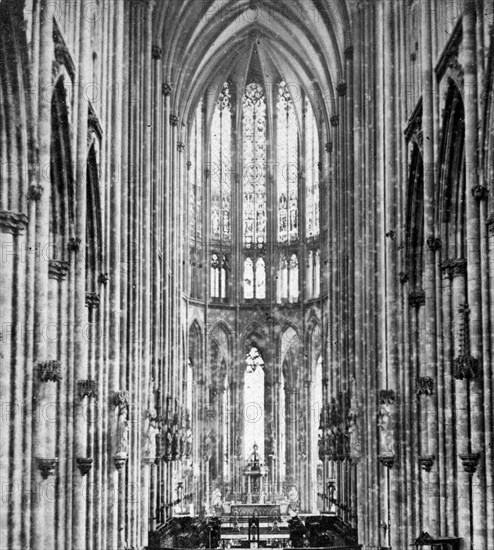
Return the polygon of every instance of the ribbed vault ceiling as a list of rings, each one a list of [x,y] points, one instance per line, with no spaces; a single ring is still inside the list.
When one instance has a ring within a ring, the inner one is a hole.
[[[327,120],[335,110],[335,86],[344,76],[344,48],[349,45],[349,20],[345,0],[164,0],[155,4],[154,24],[155,42],[162,45],[163,53],[164,80],[172,85],[172,108],[185,123],[202,93],[209,89],[219,92],[222,84],[229,76],[239,82],[246,79],[253,50],[258,54],[266,83],[280,74],[288,83],[302,86],[310,97],[316,112]]]

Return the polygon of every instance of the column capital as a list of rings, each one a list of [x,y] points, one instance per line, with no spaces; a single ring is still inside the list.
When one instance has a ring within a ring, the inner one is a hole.
[[[77,466],[80,471],[82,477],[83,477],[88,474],[92,467],[93,463],[93,458],[84,458],[78,457],[77,456],[76,461]]]
[[[459,457],[462,462],[463,467],[465,472],[471,475],[475,474],[481,457],[481,452],[475,453],[460,454]]]
[[[81,239],[77,237],[73,237],[69,239],[68,244],[69,251],[78,252],[80,248],[81,244]]]
[[[454,377],[458,380],[471,380],[475,378],[479,375],[479,363],[478,359],[474,357],[467,353],[463,353],[454,359]]]
[[[54,279],[60,281],[65,280],[69,271],[70,265],[67,261],[56,260],[50,259],[48,267],[49,278]]]
[[[153,44],[155,45],[152,45],[152,55],[153,59],[159,59],[163,56],[162,55],[163,50],[161,46],[157,44]]]
[[[476,200],[480,202],[488,199],[488,191],[486,187],[482,185],[478,184],[478,185],[474,186],[471,191],[473,196]]]
[[[118,453],[113,457],[115,468],[119,471],[121,471],[128,458],[127,453]]]
[[[458,258],[456,259],[452,259],[442,262],[441,267],[442,270],[447,273],[450,278],[454,278],[461,275],[466,275],[467,269],[467,263],[466,259],[462,258]]]
[[[408,273],[404,271],[400,271],[398,275],[399,275],[400,283],[403,285],[407,283],[409,279],[409,275]]]
[[[44,458],[36,457],[36,463],[39,470],[43,479],[47,479],[49,476],[54,474],[58,463],[58,458]]]
[[[39,362],[37,366],[38,377],[41,382],[46,382],[50,381],[54,382],[58,382],[62,380],[61,371],[61,366],[59,361],[55,360],[49,360],[51,361]]]
[[[417,290],[419,291],[414,291],[409,294],[409,305],[412,307],[418,308],[424,305],[425,305],[425,292],[422,290]]]
[[[16,235],[20,233],[25,230],[28,224],[28,218],[26,214],[20,213],[4,210],[0,211],[0,229],[2,232],[9,233]]]
[[[431,251],[435,252],[441,249],[442,245],[442,243],[441,239],[433,235],[429,235],[429,236],[426,241],[427,245]]]
[[[433,455],[430,455],[426,456],[422,456],[418,458],[420,468],[426,472],[430,472],[431,471],[435,461],[435,456]]]
[[[429,396],[433,394],[435,385],[434,379],[431,377],[424,376],[422,377],[418,377],[416,381],[416,396]]]
[[[29,187],[27,192],[27,196],[29,200],[37,201],[41,199],[44,189],[40,184],[34,184]]]
[[[381,464],[385,467],[389,469],[392,469],[394,465],[395,456],[393,455],[381,455],[378,457]]]
[[[396,396],[395,392],[396,391],[387,389],[388,390],[380,390],[379,394],[379,398],[381,403],[390,405],[394,403]]]
[[[99,294],[92,292],[87,292],[86,294],[85,301],[85,305],[90,309],[96,308],[99,304],[100,302],[100,298]]]
[[[124,407],[128,407],[129,403],[129,395],[127,391],[118,390],[113,393],[112,398],[112,403],[114,407],[118,407],[120,406]]]
[[[172,88],[170,84],[168,83],[163,83],[162,86],[162,95],[164,95],[166,97],[170,96],[172,91]]]
[[[339,81],[336,87],[336,91],[338,95],[338,96],[342,97],[346,95],[347,91],[347,85],[346,81],[342,80],[340,81]]]
[[[97,382],[95,380],[91,380],[77,380],[77,392],[78,396],[81,401],[86,397],[89,398],[97,398],[98,394]]]

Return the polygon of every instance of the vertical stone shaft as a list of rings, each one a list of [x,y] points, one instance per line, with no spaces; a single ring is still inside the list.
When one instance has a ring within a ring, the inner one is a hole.
[[[108,391],[102,403],[102,407],[108,407],[109,412],[107,416],[108,428],[106,473],[108,486],[106,541],[107,547],[112,550],[117,549],[117,521],[118,503],[115,491],[118,487],[119,474],[115,467],[113,458],[117,452],[117,426],[115,408],[112,403],[113,396],[120,388],[119,372],[121,367],[120,354],[122,330],[121,307],[121,286],[122,264],[126,261],[127,253],[122,240],[122,226],[126,219],[122,207],[122,181],[124,174],[122,167],[123,91],[123,60],[124,8],[120,0],[114,0],[113,9],[113,59],[111,80],[116,94],[111,105],[110,127],[112,135],[110,153],[111,157],[110,176],[111,191],[109,212],[110,228],[108,250],[110,258],[109,264],[111,269],[109,284],[109,312]]]
[[[76,201],[77,205],[75,226],[76,237],[80,239],[80,247],[75,256],[74,302],[75,312],[74,366],[73,419],[74,430],[73,451],[73,459],[86,458],[87,446],[87,419],[83,400],[78,397],[76,389],[77,381],[87,379],[88,369],[88,354],[87,329],[88,317],[85,303],[86,293],[86,231],[87,213],[86,196],[88,109],[87,85],[90,81],[90,25],[89,14],[90,0],[81,0],[82,16],[80,20],[80,29],[77,101],[78,105],[76,174]],[[72,546],[75,550],[86,548],[86,489],[81,471],[73,467]]]
[[[143,265],[147,267],[143,271],[143,300],[142,323],[142,377],[140,385],[141,390],[139,411],[141,426],[141,433],[136,437],[141,449],[146,445],[146,439],[149,428],[149,420],[150,402],[152,398],[150,383],[151,357],[151,297],[152,293],[151,280],[151,267],[153,263],[151,258],[152,226],[153,217],[151,196],[152,188],[151,174],[152,162],[152,145],[151,141],[152,123],[152,86],[144,86],[142,127],[143,131],[143,191],[143,217],[142,221],[143,233]],[[140,485],[142,490],[140,501],[140,522],[139,545],[144,547],[147,543],[148,520],[150,516],[149,505],[149,471],[150,467],[149,456],[145,457],[141,453],[139,466],[140,472]],[[152,28],[153,2],[148,2],[145,7],[143,37],[143,82],[152,82]]]
[[[478,362],[479,368],[483,365],[482,340],[482,298],[480,228],[480,211],[479,202],[474,192],[479,183],[478,147],[479,143],[478,130],[478,104],[476,30],[476,13],[475,0],[466,0],[463,19],[463,53],[465,113],[465,164],[466,186],[466,240],[467,262],[467,295],[469,311],[469,327],[464,328],[469,331],[470,348],[469,352]],[[460,452],[478,453],[484,451],[484,423],[482,397],[482,375],[480,374],[470,382],[470,420],[469,449],[460,449]],[[473,518],[485,517],[485,462],[483,458],[481,463],[478,467],[477,476],[472,480],[473,488],[471,512]],[[472,543],[479,547],[485,547],[486,529],[485,521],[476,520],[473,524],[472,534],[473,538]]]
[[[51,67],[53,48],[52,34],[53,22],[53,4],[44,0],[40,8],[40,39],[38,89],[43,91],[38,100],[38,140],[39,144],[37,182],[43,188],[40,196],[36,203],[35,226],[34,293],[34,342],[33,355],[34,365],[26,365],[33,373],[32,429],[33,433],[33,448],[32,483],[31,487],[32,501],[31,548],[41,547],[51,542],[44,523],[45,509],[42,497],[43,479],[36,463],[37,458],[53,458],[54,449],[47,448],[45,437],[47,427],[44,416],[41,412],[48,399],[46,383],[39,381],[38,370],[40,363],[47,360],[47,343],[43,335],[48,321],[48,255],[50,198],[50,181],[41,179],[44,169],[50,162],[51,106],[51,98],[48,92],[51,88]]]
[[[386,387],[396,392],[398,371],[398,292],[397,261],[398,223],[397,216],[398,204],[397,181],[397,151],[396,114],[397,108],[395,99],[396,81],[396,67],[399,62],[395,53],[395,47],[398,35],[395,25],[395,2],[391,0],[384,0],[384,97],[385,101],[384,120],[385,141],[384,146],[385,170],[385,212],[386,252]],[[390,504],[389,513],[390,534],[390,546],[400,546],[399,532],[401,473],[401,450],[399,446],[401,428],[398,411],[404,392],[400,391],[392,413],[391,427],[395,444],[395,452],[394,467],[390,470],[388,487]]]
[[[423,139],[424,187],[424,239],[435,239],[434,208],[434,199],[435,195],[434,184],[434,121],[433,114],[434,104],[433,89],[431,0],[422,0],[421,9],[421,23],[423,32],[421,53],[422,75],[422,97],[423,113],[422,117]],[[420,365],[420,375],[430,377],[437,383],[437,345],[436,312],[436,276],[435,272],[436,256],[435,247],[424,245],[424,258],[423,289],[425,293],[425,364]],[[437,414],[436,405],[437,397],[435,393],[422,401],[422,405],[427,411],[427,425],[421,429],[421,454],[426,455],[437,455]],[[437,465],[430,473],[423,471],[422,478],[433,490],[426,495],[423,486],[422,500],[428,504],[428,510],[427,517],[424,516],[424,529],[434,534],[438,533],[438,511],[439,503],[434,485],[437,484]]]

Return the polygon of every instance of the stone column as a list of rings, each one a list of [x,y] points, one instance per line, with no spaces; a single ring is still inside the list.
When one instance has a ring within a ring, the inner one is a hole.
[[[86,198],[88,106],[87,84],[90,78],[89,60],[90,56],[90,22],[87,15],[80,17],[79,78],[77,93],[77,121],[76,194],[77,209],[75,225],[79,248],[75,255],[74,264],[74,302],[75,324],[74,347],[74,380],[75,384],[73,398],[73,423],[74,429],[73,456],[78,466],[73,468],[72,537],[73,549],[86,548],[86,506],[87,502],[86,487],[83,478],[86,472],[79,461],[87,460],[87,420],[83,400],[77,390],[78,381],[87,380],[88,370],[88,349],[87,334],[88,320],[86,304]],[[84,14],[89,13],[90,0],[83,0],[81,6]]]
[[[433,87],[432,42],[431,0],[422,0],[421,9],[421,23],[423,31],[421,56],[422,70],[422,90],[423,112],[422,119],[423,137],[424,189],[424,233],[427,244],[424,248],[424,262],[423,285],[425,296],[425,364],[420,365],[420,376],[432,378],[437,385],[437,334],[436,325],[437,321],[436,302],[436,253],[439,249],[438,237],[435,233],[434,212],[434,176],[435,172],[434,163],[434,120],[433,116],[434,104]],[[434,391],[427,400],[427,414],[428,420],[426,426],[422,427],[421,448],[424,456],[434,456],[438,454],[437,443],[437,395]],[[438,534],[439,508],[436,486],[438,482],[437,466],[429,473],[424,469],[424,483],[427,479],[432,494],[422,495],[423,501],[428,500],[428,514],[423,518],[424,522],[423,529],[434,535]]]
[[[137,439],[139,447],[143,447],[145,440],[150,429],[150,397],[152,390],[150,385],[152,324],[151,310],[151,302],[152,290],[151,275],[153,262],[151,258],[151,245],[153,234],[152,222],[153,218],[151,194],[152,190],[151,172],[152,162],[152,86],[144,86],[141,124],[142,130],[143,151],[142,204],[143,213],[142,217],[143,247],[142,261],[145,267],[142,274],[143,279],[142,290],[143,299],[142,316],[142,378],[140,382],[140,433]],[[153,82],[153,76],[162,54],[160,46],[152,46],[152,21],[154,1],[147,2],[142,10],[143,24],[143,39],[144,43],[142,59],[142,72],[144,82]],[[140,457],[138,475],[141,489],[139,517],[137,536],[140,546],[146,546],[148,539],[148,522],[150,515],[149,505],[150,473],[151,462],[139,451]],[[152,250],[155,255],[157,250]]]
[[[49,427],[43,411],[53,394],[50,387],[52,382],[58,382],[61,376],[60,365],[56,359],[47,360],[47,342],[43,334],[47,326],[48,314],[48,255],[50,200],[50,181],[41,180],[42,169],[50,164],[51,108],[51,97],[49,93],[51,82],[51,68],[53,53],[53,5],[47,0],[42,0],[40,14],[40,38],[38,90],[43,90],[38,106],[38,139],[39,143],[38,170],[38,181],[30,187],[28,194],[31,200],[36,200],[35,227],[34,292],[34,365],[27,365],[28,369],[33,371],[33,393],[32,412],[33,448],[31,482],[31,492],[33,496],[31,501],[32,517],[30,547],[35,548],[53,547],[53,540],[50,533],[54,526],[46,523],[46,514],[51,507],[49,503],[44,502],[44,493],[48,485],[47,478],[55,473],[58,459],[54,454],[56,448],[47,441]]]
[[[441,291],[442,325],[443,339],[442,358],[441,362],[444,398],[444,439],[443,456],[436,457],[443,462],[443,477],[442,482],[445,507],[440,510],[445,516],[444,533],[455,532],[457,497],[455,480],[456,472],[451,466],[456,460],[453,419],[455,415],[454,406],[454,398],[452,392],[451,373],[447,366],[453,363],[454,356],[450,336],[453,329],[452,323],[454,319],[451,302],[452,298],[452,275],[449,262],[442,262],[443,278]]]
[[[103,407],[109,409],[106,416],[108,435],[106,442],[105,476],[107,487],[107,514],[105,543],[109,549],[116,550],[117,545],[118,472],[114,463],[114,458],[117,452],[116,431],[117,426],[115,408],[112,401],[114,395],[120,388],[119,372],[121,367],[120,362],[120,350],[122,336],[121,323],[121,282],[123,265],[127,258],[127,252],[122,241],[122,227],[127,219],[122,208],[123,201],[122,192],[122,181],[124,174],[122,167],[123,89],[123,62],[124,8],[121,2],[115,0],[113,4],[113,38],[112,42],[114,59],[112,66],[112,82],[120,92],[112,101],[110,124],[112,137],[109,151],[111,156],[110,175],[110,199],[108,219],[110,220],[108,251],[110,271],[109,277],[108,336],[108,389],[101,401]]]
[[[480,216],[479,199],[488,191],[479,184],[478,145],[478,107],[476,41],[476,13],[475,0],[466,0],[463,18],[463,48],[465,128],[466,216],[467,284],[467,294],[469,313],[468,325],[464,329],[469,332],[470,354],[479,371],[483,363],[482,352],[482,306],[480,236]],[[482,374],[477,371],[469,383],[470,431],[467,449],[458,449],[461,453],[474,456],[485,452],[484,443],[484,416],[482,398]],[[481,461],[478,473],[478,483],[471,487],[472,499],[470,512],[472,520],[471,544],[481,548],[486,546],[486,524],[477,518],[484,517],[486,508],[485,491],[485,463],[483,455],[477,461]],[[476,466],[473,470],[467,473],[471,476],[476,471]]]
[[[452,278],[451,287],[451,309],[453,325],[453,360],[451,364],[452,376],[456,379],[454,392],[456,441],[455,450],[457,454],[468,450],[468,397],[465,382],[457,377],[455,361],[460,357],[463,351],[462,333],[464,324],[464,316],[462,312],[465,307],[466,295],[466,259],[458,259],[451,262],[450,274]],[[456,482],[458,489],[457,528],[464,538],[470,536],[470,511],[469,478],[463,471],[460,460],[457,458],[456,475]]]
[[[384,125],[385,141],[384,146],[385,168],[385,221],[386,243],[386,376],[386,388],[397,391],[398,359],[398,281],[397,243],[398,239],[397,212],[398,193],[397,188],[397,166],[395,80],[395,66],[397,62],[395,50],[398,33],[394,23],[395,7],[394,0],[384,0],[384,19],[384,98],[385,102],[384,117]],[[400,496],[401,475],[400,468],[401,450],[397,444],[400,439],[400,427],[398,411],[403,394],[401,391],[396,403],[392,409],[391,426],[395,443],[395,455],[394,466],[389,473],[389,484],[388,488],[390,501],[388,515],[390,544],[394,547],[404,543],[399,538]]]

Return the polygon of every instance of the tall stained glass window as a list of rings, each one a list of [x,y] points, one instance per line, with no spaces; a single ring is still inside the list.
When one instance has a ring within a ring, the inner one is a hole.
[[[298,259],[296,254],[292,254],[290,259],[288,268],[289,276],[289,289],[288,287],[289,301],[292,302],[297,302],[299,298],[299,266]]]
[[[266,242],[266,107],[264,88],[258,83],[251,83],[246,88],[243,100],[242,110],[243,136],[243,235],[245,244],[256,244],[261,245]]]
[[[286,301],[288,298],[288,265],[286,255],[282,254],[279,261],[278,274],[278,302]]]
[[[246,366],[244,382],[244,455],[247,460],[250,456],[254,445],[258,445],[258,451],[263,458],[264,455],[264,362],[258,349],[254,346],[246,356]]]
[[[319,151],[319,142],[317,124],[310,101],[306,97],[305,132],[305,155],[306,177],[306,233],[307,237],[315,237],[319,235],[320,228],[319,219],[319,171],[318,167]]]
[[[294,103],[286,83],[282,81],[279,85],[278,90],[277,113],[277,161],[278,165],[277,176],[278,202],[278,238],[280,242],[295,241],[299,237],[298,226],[298,176],[299,172],[298,155],[298,138],[297,121]]]
[[[244,298],[248,300],[254,299],[263,300],[266,298],[266,267],[264,257],[259,257],[255,260],[255,264],[251,257],[246,257],[244,261]]]
[[[202,238],[202,228],[203,224],[202,215],[203,210],[202,201],[203,194],[202,181],[202,170],[203,166],[202,149],[203,109],[203,103],[201,99],[198,105],[191,128],[190,139],[190,155],[189,159],[190,163],[189,176],[190,181],[189,188],[190,193],[189,200],[189,228],[191,241],[201,242]]]
[[[200,102],[190,129],[189,157],[191,261],[191,293],[199,299],[206,289],[211,299],[227,301],[238,285],[242,287],[244,300],[264,300],[273,293],[278,303],[298,302],[301,292],[300,275],[304,276],[304,299],[317,298],[320,292],[320,200],[319,195],[321,174],[319,169],[320,147],[316,114],[308,97],[303,92],[301,102],[294,101],[287,81],[277,80],[275,88],[268,93],[262,80],[252,80],[238,93],[230,80],[223,84],[217,101],[207,108],[205,99]],[[201,272],[207,264],[205,258],[209,258],[210,284],[201,286],[196,282],[204,279]],[[207,131],[210,138],[208,152],[203,151],[206,135],[205,121],[212,122]],[[270,140],[269,151],[276,163],[272,170],[268,165],[268,136]],[[208,205],[208,235],[204,235],[206,201]],[[298,245],[302,236],[309,241],[301,254]],[[209,174],[203,170],[206,160],[210,161]],[[269,273],[276,274],[276,280],[270,282]],[[268,241],[274,241],[274,248],[267,248]],[[272,101],[273,112],[267,110]],[[239,241],[244,246],[234,247]],[[271,114],[274,126],[270,127]],[[207,248],[202,243],[210,243]]]
[[[244,261],[244,299],[254,299],[254,265],[252,259],[248,256]]]
[[[255,287],[255,297],[258,299],[266,299],[266,271],[265,262],[263,258],[259,257],[256,262],[255,281],[256,286]]]
[[[231,96],[228,83],[224,83],[214,111],[211,128],[211,227],[213,240],[231,241],[231,188],[232,166],[231,152],[232,120]]]
[[[212,299],[218,298],[223,299],[227,298],[228,288],[228,273],[229,269],[228,264],[228,256],[224,255],[220,256],[219,253],[214,252],[211,257],[210,280],[211,287],[210,291]]]

